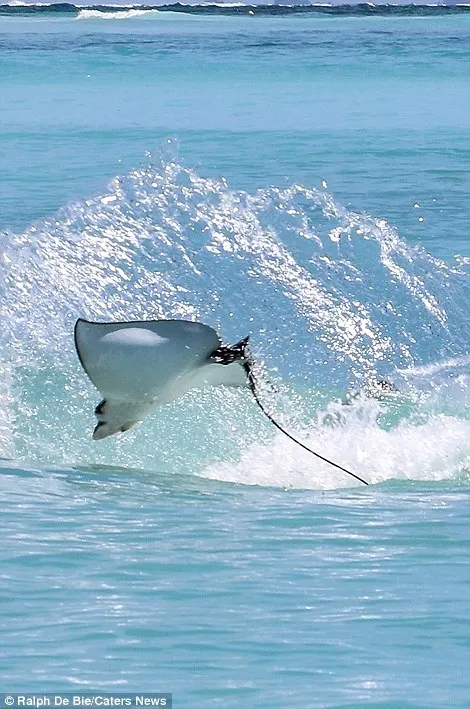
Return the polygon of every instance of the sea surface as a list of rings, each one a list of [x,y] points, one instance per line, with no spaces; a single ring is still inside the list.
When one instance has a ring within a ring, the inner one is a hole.
[[[172,692],[174,708],[457,709],[470,707],[470,167],[470,15],[464,8],[352,9],[178,8],[28,7],[0,7],[0,690],[6,692]],[[95,443],[91,438],[99,395],[82,370],[74,350],[73,327],[78,316],[102,321],[159,318],[197,319],[215,327],[227,343],[250,334],[264,406],[285,429],[314,450],[366,479],[367,487],[300,448],[265,420],[248,391],[215,388],[194,392],[156,412],[129,433]],[[376,380],[387,380],[394,389],[378,390]]]

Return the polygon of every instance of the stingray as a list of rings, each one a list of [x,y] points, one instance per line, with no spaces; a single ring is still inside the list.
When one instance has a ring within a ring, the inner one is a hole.
[[[244,365],[249,356],[247,351],[248,337],[232,346],[224,346],[214,328],[197,322],[178,320],[164,320],[106,323],[97,323],[79,319],[75,326],[75,343],[78,356],[85,371],[103,398],[94,411],[98,421],[93,433],[94,440],[100,440],[119,432],[125,432],[144,419],[150,411],[177,399],[191,389],[209,386],[249,387],[249,380]]]
[[[225,345],[212,327],[198,322],[179,320],[164,320],[100,323],[79,319],[75,326],[75,344],[78,356],[86,373],[104,399],[94,409],[98,421],[93,433],[93,440],[100,440],[117,433],[127,431],[143,419],[154,409],[178,399],[191,389],[213,386],[248,387],[263,414],[284,434],[307,451],[367,485],[361,477],[320,455],[295,438],[281,427],[266,410],[259,398],[253,360],[249,352],[249,336],[232,345]]]

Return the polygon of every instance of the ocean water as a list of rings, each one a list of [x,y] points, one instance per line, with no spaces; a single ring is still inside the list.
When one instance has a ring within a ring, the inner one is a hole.
[[[463,8],[318,10],[193,8],[192,13],[125,8],[26,7],[0,7],[0,356],[0,670],[3,692],[173,692],[174,707],[442,709],[470,707],[470,525],[470,367],[469,112],[470,15]],[[73,348],[73,326],[77,316],[104,321],[172,317],[200,320],[215,327],[229,343],[249,334],[262,373],[261,395],[266,408],[301,441],[372,483],[366,487],[296,446],[266,422],[247,391],[197,390],[151,415],[141,426],[120,437],[92,442],[93,410],[100,397],[82,371]],[[372,384],[377,378],[390,380],[398,391],[378,395]]]

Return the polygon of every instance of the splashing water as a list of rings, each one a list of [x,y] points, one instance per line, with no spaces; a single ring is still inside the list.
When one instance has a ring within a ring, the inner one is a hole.
[[[448,477],[468,466],[469,425],[465,419],[468,387],[468,341],[464,321],[469,295],[468,264],[458,260],[451,266],[405,244],[386,221],[346,210],[325,190],[300,186],[263,188],[252,194],[231,190],[224,180],[206,179],[174,160],[161,160],[114,179],[103,194],[67,206],[53,217],[30,226],[23,234],[3,233],[0,272],[2,294],[2,368],[0,454],[58,462],[113,462],[142,467],[165,466],[171,470],[190,469],[210,477],[241,482],[307,487],[349,484],[335,471],[328,470],[266,428],[243,392],[194,394],[154,415],[138,432],[96,447],[87,438],[96,396],[81,372],[74,352],[72,332],[74,319],[121,320],[171,317],[197,319],[216,327],[229,342],[251,333],[254,352],[283,387],[280,396],[267,395],[272,412],[277,411],[285,424],[297,429],[314,448],[378,482],[389,477]],[[397,381],[407,397],[392,425],[385,425],[387,404],[360,401],[332,420],[327,404],[347,390],[384,375]],[[424,388],[417,375],[424,366],[426,372]],[[195,441],[189,455],[183,439]]]

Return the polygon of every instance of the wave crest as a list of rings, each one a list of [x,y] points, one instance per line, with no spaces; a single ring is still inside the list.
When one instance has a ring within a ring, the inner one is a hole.
[[[96,19],[113,20],[122,20],[140,17],[141,18],[145,16],[154,16],[160,13],[157,9],[136,9],[116,10],[115,12],[90,9],[83,9],[78,12],[77,19],[82,20]]]

